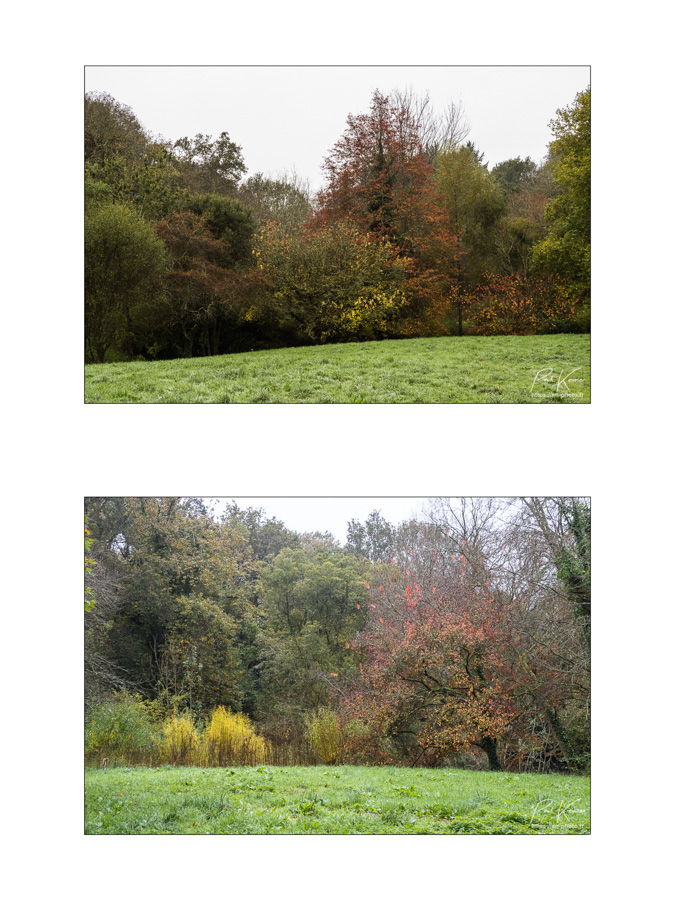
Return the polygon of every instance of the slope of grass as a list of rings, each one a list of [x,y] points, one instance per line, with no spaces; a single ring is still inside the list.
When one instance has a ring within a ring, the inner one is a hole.
[[[590,786],[588,777],[472,772],[453,769],[403,769],[388,767],[263,767],[251,768],[183,768],[86,770],[85,834],[393,834],[588,834],[590,830]]]
[[[268,350],[209,358],[88,365],[85,369],[85,402],[93,403],[590,403],[590,335],[552,335],[523,337],[428,338]]]

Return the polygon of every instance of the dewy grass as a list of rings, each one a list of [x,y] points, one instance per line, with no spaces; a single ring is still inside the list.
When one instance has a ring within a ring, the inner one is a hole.
[[[207,358],[89,365],[85,367],[85,400],[89,403],[513,403],[590,403],[590,335],[550,335],[517,337],[446,337],[345,344],[260,351]]]
[[[85,833],[92,834],[584,834],[590,833],[590,786],[588,777],[476,772],[453,769],[405,769],[389,767],[339,766],[279,767],[257,766],[208,769],[189,767],[139,768],[87,769],[85,776]]]

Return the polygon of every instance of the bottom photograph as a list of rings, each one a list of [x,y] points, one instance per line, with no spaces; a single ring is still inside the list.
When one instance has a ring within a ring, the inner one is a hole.
[[[539,834],[590,834],[590,563],[591,503],[585,497],[94,497],[84,498],[84,834]]]

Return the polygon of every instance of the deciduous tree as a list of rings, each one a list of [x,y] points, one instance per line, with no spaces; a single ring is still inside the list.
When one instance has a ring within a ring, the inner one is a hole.
[[[266,177],[261,173],[257,173],[250,177],[241,185],[238,196],[244,203],[249,204],[262,224],[277,223],[288,229],[296,228],[307,222],[313,212],[312,195],[308,182],[294,172],[275,177]]]
[[[179,696],[185,705],[200,713],[221,703],[240,708],[250,702],[251,684],[242,645],[254,643],[249,628],[254,627],[260,616],[252,600],[251,571],[253,564],[241,534],[212,520],[200,502],[168,498],[132,498],[124,500],[113,520],[121,530],[109,541],[108,565],[115,567],[118,604],[109,623],[107,641],[113,663],[126,673],[128,681],[148,698],[159,698],[168,693]]]
[[[266,625],[261,636],[262,672],[262,685],[270,710],[293,719],[327,702],[331,695],[331,681],[343,672],[354,666],[353,654],[349,650],[349,642],[365,619],[366,590],[363,579],[363,564],[352,556],[313,540],[305,550],[283,549],[263,573],[263,606]]]
[[[85,339],[88,358],[104,363],[106,352],[114,345],[123,343],[125,335],[131,331],[131,322],[134,305],[160,293],[167,268],[166,250],[161,240],[135,210],[122,204],[105,203],[91,206],[85,211]]]
[[[554,138],[549,145],[550,155],[549,166],[560,189],[560,194],[549,202],[546,211],[546,217],[550,227],[548,236],[534,248],[534,263],[544,270],[564,277],[572,284],[582,300],[590,300],[591,195],[590,190],[591,168],[591,105],[590,88],[578,94],[573,104],[556,112],[558,117],[550,123]]]
[[[344,340],[372,339],[390,333],[401,310],[408,302],[405,277],[409,261],[398,256],[391,245],[360,233],[353,224],[343,222],[314,229],[306,233],[297,232],[289,233],[280,225],[268,225],[256,237],[254,252],[260,271],[272,282],[278,327],[302,343],[320,343]]]
[[[328,185],[318,196],[318,209],[313,221],[315,228],[341,221],[353,223],[358,230],[392,246],[401,257],[412,260],[406,275],[407,292],[411,301],[406,311],[406,318],[415,321],[417,328],[430,327],[437,330],[448,304],[442,305],[457,279],[459,241],[445,212],[433,175],[433,169],[423,151],[422,144],[409,111],[376,90],[369,113],[348,116],[346,130],[324,162]]]
[[[90,92],[85,95],[84,122],[84,141],[85,161],[92,165],[101,165],[113,159],[140,160],[145,152],[150,138],[131,108],[120,102],[105,92]]]
[[[206,214],[200,215],[190,212],[175,213],[155,224],[155,231],[166,247],[172,267],[166,277],[166,291],[155,303],[145,302],[137,331],[137,343],[144,353],[157,357],[216,355],[228,346],[230,331],[235,329],[259,290],[267,289],[259,270],[241,271],[230,267],[237,252],[226,237],[216,238],[209,224],[209,215],[218,216],[218,211],[205,204]],[[217,208],[222,198],[215,198]]]
[[[198,134],[193,138],[183,137],[174,142],[172,146],[185,180],[186,185],[192,192],[232,195],[236,190],[238,184],[246,169],[241,152],[241,147],[232,141],[227,132],[221,132],[220,136],[214,139],[211,135]]]

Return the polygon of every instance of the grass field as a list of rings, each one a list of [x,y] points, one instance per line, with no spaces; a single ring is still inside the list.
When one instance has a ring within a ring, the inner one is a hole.
[[[92,403],[590,403],[590,335],[554,335],[521,337],[446,337],[345,344],[250,352],[216,357],[152,362],[133,362],[89,365],[85,367],[85,402]]]
[[[404,769],[388,767],[261,767],[253,768],[228,768],[88,769],[85,776],[85,834],[98,834],[584,834],[590,833],[590,785],[588,777],[475,772],[453,769]]]

